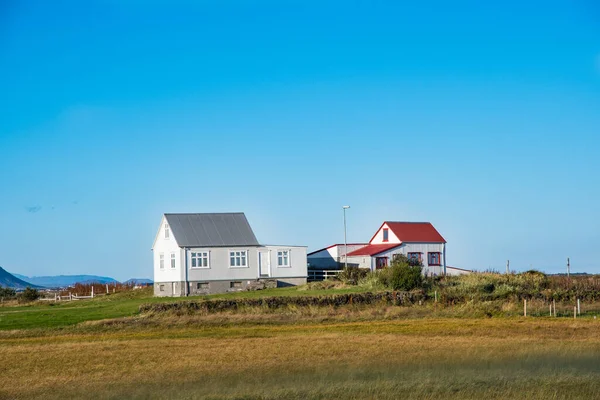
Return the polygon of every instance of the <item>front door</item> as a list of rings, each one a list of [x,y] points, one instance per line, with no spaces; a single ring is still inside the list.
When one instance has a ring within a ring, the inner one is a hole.
[[[260,251],[258,252],[258,256],[259,272],[261,277],[268,276],[266,277],[270,276],[269,253],[268,251]]]
[[[388,266],[388,257],[376,257],[376,269],[382,269]]]

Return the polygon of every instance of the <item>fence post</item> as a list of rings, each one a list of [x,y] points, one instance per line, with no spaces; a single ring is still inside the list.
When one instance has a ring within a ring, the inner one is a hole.
[[[579,315],[581,314],[580,305],[580,300],[578,297],[577,302],[577,314]]]
[[[524,317],[527,317],[527,301],[528,300],[524,299]]]
[[[550,303],[549,305],[550,317],[552,317],[552,304]]]
[[[435,293],[435,301],[437,304],[438,299],[437,298],[437,290],[433,293]]]
[[[109,288],[107,283],[106,286],[106,294],[109,294]]]
[[[556,310],[555,298],[554,300],[553,298],[553,305],[554,313],[554,317],[557,317]]]
[[[71,302],[72,300],[72,294],[73,293],[69,292],[69,298]]]
[[[577,315],[577,306],[574,306],[574,319],[576,319]]]
[[[94,287],[92,284],[91,289],[91,297],[94,298]]]

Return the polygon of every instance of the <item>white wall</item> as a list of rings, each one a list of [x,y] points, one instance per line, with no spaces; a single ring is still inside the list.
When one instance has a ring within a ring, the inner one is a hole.
[[[446,274],[452,276],[462,275],[474,273],[472,271],[461,269],[450,267],[447,266],[446,269]]]
[[[387,224],[383,224],[383,225],[377,232],[371,241],[370,244],[378,244],[397,243],[401,243],[401,242],[398,237],[394,234]],[[386,242],[383,241],[383,231],[384,229],[388,229],[388,241]]]
[[[271,246],[249,247],[245,247],[201,248],[191,248],[187,249],[188,281],[238,280],[254,280],[260,278],[258,255],[258,251],[269,253],[270,261],[270,278],[307,277],[307,264],[306,247],[296,246]],[[209,252],[209,268],[192,268],[191,255],[194,252]],[[229,252],[243,250],[247,251],[246,267],[230,267]],[[277,250],[289,250],[290,260],[290,267],[279,267],[277,264]]]
[[[379,257],[388,257],[388,266],[392,262],[394,254],[402,254],[406,256],[412,252],[418,252],[422,253],[422,261],[424,266],[423,271],[424,274],[430,274],[441,275],[444,273],[445,257],[445,251],[444,253],[445,244],[441,243],[405,243],[398,247],[376,255]],[[430,252],[437,252],[441,253],[441,266],[428,266],[428,254]],[[373,263],[372,269],[375,268]]]
[[[182,261],[184,261],[182,251],[179,247],[171,231],[170,232],[169,238],[165,238],[165,229],[164,231],[166,220],[163,215],[158,232],[156,236],[153,248],[153,258],[154,282],[174,282],[184,280],[183,275]],[[175,269],[171,269],[171,253],[175,253]],[[160,269],[160,254],[164,253],[164,269]]]

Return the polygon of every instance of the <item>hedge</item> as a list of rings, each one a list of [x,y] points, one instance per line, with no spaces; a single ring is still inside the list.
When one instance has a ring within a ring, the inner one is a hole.
[[[155,303],[148,303],[140,305],[139,309],[140,313],[157,313],[170,312],[185,313],[204,312],[211,313],[225,311],[233,311],[249,307],[259,307],[271,310],[289,306],[308,307],[326,307],[331,306],[336,307],[348,305],[367,305],[376,304],[401,306],[414,304],[425,299],[425,294],[421,292],[406,292],[392,291],[390,292],[341,294],[328,296],[295,296],[289,297],[281,296],[256,298],[220,299]]]

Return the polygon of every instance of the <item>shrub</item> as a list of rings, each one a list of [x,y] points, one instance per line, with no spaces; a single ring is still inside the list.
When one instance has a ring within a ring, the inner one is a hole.
[[[370,270],[362,268],[352,267],[346,267],[337,275],[337,279],[346,284],[352,285],[356,285],[362,280],[366,277]]]
[[[399,255],[393,260],[391,267],[381,270],[378,273],[382,284],[387,287],[393,290],[404,290],[408,291],[423,287],[422,266],[420,260],[409,260],[405,255]]]
[[[22,301],[30,302],[39,299],[40,295],[38,290],[33,288],[27,287],[19,296]]]
[[[16,292],[14,289],[7,287],[0,287],[0,299],[4,300],[5,299],[12,299],[16,297]]]

